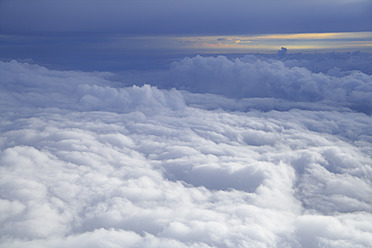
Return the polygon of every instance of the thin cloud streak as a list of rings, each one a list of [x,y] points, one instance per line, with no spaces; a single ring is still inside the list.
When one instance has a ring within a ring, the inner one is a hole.
[[[257,36],[253,38],[258,39],[306,39],[310,40],[321,39],[361,39],[365,38],[370,39],[372,38],[372,32],[346,32],[342,33],[338,32],[340,33],[309,33],[287,34],[273,34],[271,35]]]

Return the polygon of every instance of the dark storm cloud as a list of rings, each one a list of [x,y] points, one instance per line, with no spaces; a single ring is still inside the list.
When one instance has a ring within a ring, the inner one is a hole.
[[[1,27],[1,32],[15,34],[45,32],[84,32],[107,33],[134,34],[144,35],[149,34],[237,34],[270,33],[319,32],[344,31],[361,31],[372,30],[372,18],[370,14],[372,10],[371,1],[294,1],[290,0],[280,1],[267,0],[263,1],[245,1],[239,0],[227,1],[223,0],[217,1],[208,0],[198,1],[165,0],[153,1],[142,0],[136,1],[101,1],[97,0],[89,1],[85,0],[79,1],[49,1],[43,0],[29,1],[21,0],[15,1],[5,0],[0,3]]]

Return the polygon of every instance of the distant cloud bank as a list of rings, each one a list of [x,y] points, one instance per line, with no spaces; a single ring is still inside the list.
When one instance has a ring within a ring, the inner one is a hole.
[[[234,98],[245,98],[260,97],[285,99],[290,101],[309,102],[330,102],[326,104],[335,104],[338,106],[345,106],[360,111],[371,113],[372,109],[372,76],[356,70],[342,73],[336,64],[325,73],[315,73],[310,70],[303,67],[298,67],[298,65],[306,65],[306,60],[301,62],[290,60],[281,61],[279,60],[262,58],[255,56],[246,56],[239,59],[229,59],[224,56],[214,57],[207,57],[197,56],[192,58],[186,58],[173,64],[170,72],[173,85],[177,88],[199,93],[212,93],[226,96]],[[316,67],[316,61],[307,61],[310,67]],[[371,55],[367,58],[371,59]]]
[[[13,61],[0,63],[0,227],[0,247],[233,247],[369,247],[372,242],[372,77],[370,72],[353,70],[341,60],[329,62],[327,71],[319,71],[313,59],[279,59],[248,56],[238,59],[198,56],[182,59],[173,63],[170,69],[141,86],[129,85],[125,87],[110,73],[51,70],[41,66]]]

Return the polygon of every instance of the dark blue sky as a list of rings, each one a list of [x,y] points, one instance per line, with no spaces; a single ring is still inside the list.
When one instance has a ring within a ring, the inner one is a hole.
[[[0,35],[1,59],[31,60],[45,65],[58,64],[70,68],[77,66],[84,69],[113,69],[117,67],[139,68],[142,64],[152,68],[160,64],[167,64],[169,59],[183,56],[187,54],[202,53],[202,50],[193,50],[186,44],[197,43],[198,39],[183,39],[181,45],[179,37],[204,37],[212,36],[219,40],[218,36],[229,36],[280,34],[372,31],[372,1],[368,0],[295,0],[264,0],[258,1],[242,0],[97,0],[0,0],[1,37]],[[280,48],[285,42],[279,41],[271,46]],[[256,39],[256,44],[249,52],[259,47],[260,40]]]
[[[146,35],[154,34],[195,35],[228,35],[247,34],[329,32],[341,32],[372,31],[372,2],[368,0],[283,0],[279,1],[273,0],[254,1],[250,0],[124,0],[66,0],[62,1],[50,0],[1,0],[1,13],[2,33],[11,34],[29,34],[43,32],[54,33],[69,32],[106,33]]]

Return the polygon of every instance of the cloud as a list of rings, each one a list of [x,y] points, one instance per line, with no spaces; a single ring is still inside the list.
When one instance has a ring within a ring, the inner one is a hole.
[[[34,107],[56,107],[67,108],[76,110],[80,109],[91,110],[109,110],[119,112],[124,112],[131,111],[136,108],[149,113],[156,109],[160,111],[167,109],[175,111],[180,110],[185,107],[181,94],[175,90],[166,91],[162,91],[148,85],[141,87],[134,86],[122,89],[118,89],[113,87],[116,83],[109,80],[113,75],[109,73],[98,73],[66,72],[67,76],[63,77],[64,73],[56,71],[50,71],[43,67],[23,63],[19,63],[13,60],[9,62],[1,62],[3,83],[1,84],[3,103],[11,108],[15,105],[26,105]]]
[[[295,66],[300,67],[304,67],[311,71],[315,73],[321,72],[333,76],[340,77],[348,75],[353,71],[360,71],[366,74],[372,75],[372,69],[371,54],[356,51],[352,53],[348,52],[344,53],[338,53],[334,52],[330,53],[319,53],[321,54],[311,53],[307,54],[303,53],[292,54],[288,54],[283,58],[281,60],[286,66],[291,67]]]
[[[269,60],[254,56],[246,56],[242,58],[230,59],[224,56],[212,57],[207,57],[198,56],[191,58],[185,58],[177,62],[173,62],[169,81],[173,82],[176,88],[198,93],[210,93],[222,95],[234,98],[250,98],[254,97],[277,98],[291,101],[308,102],[328,102],[369,113],[372,108],[372,84],[372,77],[359,71],[355,71],[343,76],[333,76],[321,73],[314,73],[307,69],[302,67],[292,66],[287,66],[288,63],[277,60],[269,59]]]
[[[372,167],[372,120],[370,115],[335,105],[328,107],[314,101],[305,108],[282,92],[266,104],[265,98],[235,99],[209,94],[198,94],[172,89],[159,89],[151,85],[119,87],[109,74],[49,70],[43,67],[13,61],[1,64],[1,109],[0,128],[0,247],[121,247],[308,247],[367,247],[371,243]],[[263,75],[268,75],[268,82],[274,82],[274,74],[295,80],[304,79],[332,81],[333,77],[298,68],[289,68],[279,61],[259,61],[248,56],[245,62],[229,60],[223,57],[213,58],[196,57],[178,62],[172,69],[172,73],[183,68],[187,80],[192,70],[199,76],[212,72],[225,71],[229,80],[234,70],[239,71],[245,69],[259,79],[264,79]],[[216,76],[209,74],[213,79],[200,86],[194,82],[186,87],[209,90]],[[368,75],[361,73],[352,73],[341,80],[358,78],[363,84]],[[204,105],[210,100],[212,106],[232,105],[231,109],[214,109]],[[281,105],[277,110],[270,109],[270,104]],[[256,92],[267,93],[266,88],[257,88]],[[256,71],[251,68],[262,68],[263,72]]]

